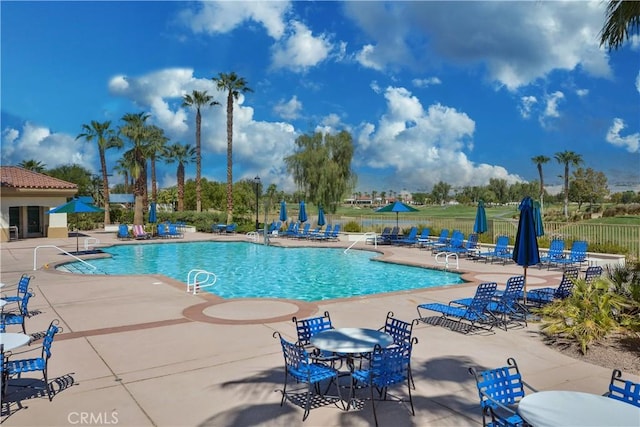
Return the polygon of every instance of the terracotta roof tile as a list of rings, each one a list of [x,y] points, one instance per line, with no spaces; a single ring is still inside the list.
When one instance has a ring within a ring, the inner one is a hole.
[[[69,182],[40,173],[27,170],[23,168],[15,166],[0,166],[0,187],[17,188],[48,189],[77,189],[77,185]]]

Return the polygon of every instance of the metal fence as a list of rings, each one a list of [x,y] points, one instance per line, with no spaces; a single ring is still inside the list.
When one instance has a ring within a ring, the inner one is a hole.
[[[544,222],[545,236],[539,240],[542,247],[547,247],[550,240],[555,237],[563,238],[568,244],[575,240],[585,240],[592,245],[605,245],[616,246],[627,251],[628,255],[640,259],[640,225],[624,225],[554,222]],[[467,235],[473,232],[474,220],[457,218],[431,218],[414,214],[400,214],[397,219],[391,216],[364,215],[359,217],[328,217],[327,222],[345,224],[351,221],[357,222],[363,232],[370,231],[380,232],[385,227],[398,225],[400,229],[406,231],[412,226],[418,226],[419,229],[429,226],[431,235],[437,235],[441,229],[458,229]],[[484,242],[494,242],[497,235],[508,235],[513,245],[517,231],[518,219],[498,220],[488,220],[488,231],[480,238]]]

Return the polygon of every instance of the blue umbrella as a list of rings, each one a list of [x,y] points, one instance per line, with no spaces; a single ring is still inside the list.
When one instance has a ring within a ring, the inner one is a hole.
[[[62,205],[56,207],[52,209],[47,212],[48,214],[57,213],[71,213],[76,214],[80,213],[84,213],[105,212],[102,208],[97,207],[90,204],[86,204],[78,199],[72,199],[72,200]],[[76,239],[77,247],[76,252],[79,252],[79,234],[77,230],[77,223],[76,225]],[[76,216],[76,223],[78,219]]]
[[[317,224],[321,227],[325,225],[326,223],[323,207],[319,207],[318,216],[318,220]]]
[[[539,202],[535,201],[533,205],[533,212],[536,232],[536,236],[539,237],[544,236],[544,230],[542,217],[541,212],[541,206]]]
[[[520,212],[520,216],[512,258],[516,263],[524,268],[524,298],[526,304],[526,275],[528,266],[536,265],[540,262],[538,246],[536,234],[536,226],[533,213],[533,200],[529,197],[525,197],[522,201],[519,207]]]
[[[485,210],[484,203],[481,199],[478,203],[476,215],[473,229],[474,233],[484,233],[488,230],[487,223],[486,213]]]
[[[396,212],[396,221],[398,227],[398,218],[399,212],[415,212],[419,210],[416,209],[399,201],[396,201],[393,203],[377,209],[375,212]]]
[[[157,207],[156,202],[152,202],[150,203],[149,222],[152,223],[156,223],[157,221]]]
[[[283,222],[286,222],[287,220],[287,213],[286,202],[283,200],[280,205],[280,213],[279,220]]]
[[[307,219],[307,215],[304,201],[301,201],[300,204],[299,209],[299,213],[298,218],[300,222],[306,222],[308,218]]]

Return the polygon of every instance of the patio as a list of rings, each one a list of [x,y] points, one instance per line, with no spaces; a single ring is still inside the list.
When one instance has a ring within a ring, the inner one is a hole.
[[[185,284],[159,276],[83,276],[55,271],[51,266],[65,259],[55,248],[38,249],[38,270],[32,272],[34,248],[39,245],[55,245],[69,251],[76,247],[74,239],[29,239],[2,244],[2,282],[13,285],[24,272],[36,276],[30,283],[36,294],[28,306],[39,313],[27,319],[27,333],[44,331],[53,318],[59,319],[64,332],[56,336],[48,369],[56,393],[51,403],[45,396],[10,387],[1,420],[12,426],[53,426],[75,424],[116,424],[126,426],[272,426],[293,425],[324,426],[335,425],[368,426],[374,422],[369,402],[362,410],[343,411],[332,405],[313,409],[303,425],[302,409],[289,403],[279,406],[284,370],[280,343],[271,336],[276,330],[289,340],[295,340],[296,333],[291,316],[304,317],[329,310],[334,326],[376,328],[383,326],[387,312],[392,310],[397,318],[409,321],[417,317],[416,305],[429,302],[445,302],[470,295],[481,281],[496,281],[502,287],[510,276],[522,274],[522,268],[514,264],[502,265],[461,260],[460,269],[471,283],[450,288],[409,291],[368,297],[310,303],[280,300],[239,300],[225,301],[211,295],[185,293]],[[461,334],[443,327],[419,323],[412,332],[419,342],[414,348],[411,367],[416,387],[414,392],[415,418],[404,406],[385,401],[378,406],[379,425],[453,426],[482,424],[475,382],[466,369],[472,365],[481,369],[503,365],[508,357],[515,357],[525,379],[539,390],[575,390],[603,394],[608,385],[612,370],[574,360],[545,346],[537,336],[537,325],[507,331],[496,329],[494,334]],[[434,255],[414,248],[383,246],[384,260],[435,267]],[[560,281],[561,271],[531,268],[527,271],[529,287],[555,285]],[[242,239],[246,237],[186,232],[184,241]],[[289,239],[274,239],[274,244],[348,246],[351,242],[318,243]],[[105,245],[116,243],[115,233],[87,233]]]

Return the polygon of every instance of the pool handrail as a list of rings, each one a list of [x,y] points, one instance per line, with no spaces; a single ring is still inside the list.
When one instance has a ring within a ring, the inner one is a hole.
[[[345,254],[354,246],[359,242],[364,240],[365,242],[369,240],[370,239],[372,239],[374,243],[374,247],[378,248],[377,247],[377,233],[373,232],[367,232],[362,235],[356,240],[347,248],[344,251]]]
[[[191,269],[188,274],[186,291],[193,293],[193,296],[197,294],[198,290],[209,287],[213,286],[217,281],[217,276],[212,272],[202,269]]]
[[[82,263],[87,265],[87,266],[93,270],[97,270],[95,266],[72,254],[54,245],[41,245],[34,248],[34,252],[33,257],[34,260],[33,265],[33,271],[37,270],[37,250],[41,248],[53,248],[57,249],[65,254],[74,258]]]

